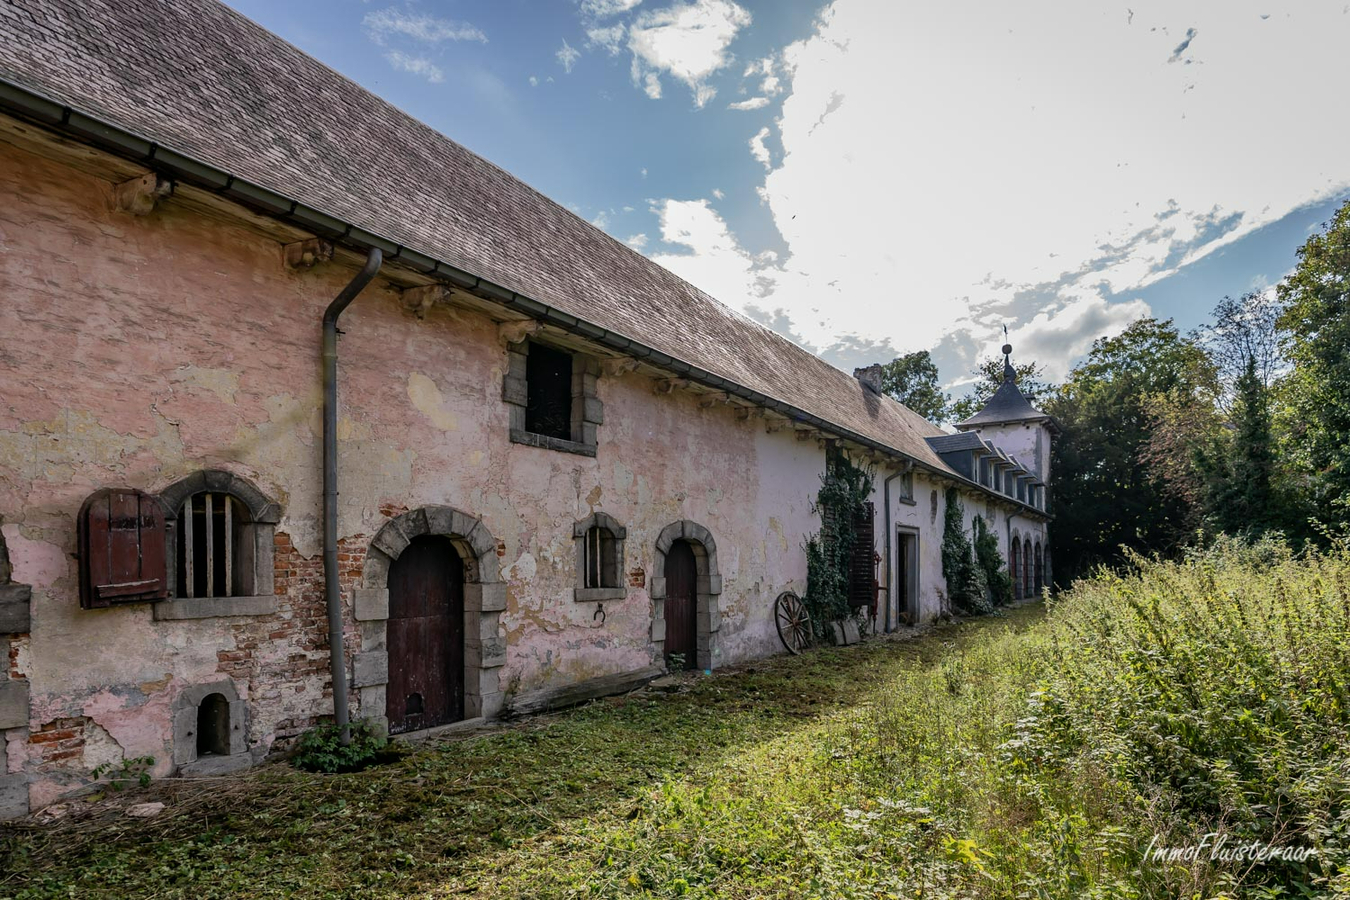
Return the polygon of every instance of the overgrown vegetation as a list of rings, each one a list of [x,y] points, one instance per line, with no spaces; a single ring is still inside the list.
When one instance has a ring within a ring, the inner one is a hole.
[[[944,529],[941,548],[942,570],[946,581],[948,598],[955,612],[966,615],[985,614],[993,610],[985,569],[976,558],[974,545],[964,531],[964,509],[958,490],[949,487],[945,493]]]
[[[759,662],[737,673],[693,680],[684,693],[623,696],[464,741],[429,746],[388,765],[349,775],[320,776],[275,766],[239,779],[158,782],[143,793],[170,801],[162,816],[134,823],[119,815],[0,831],[0,894],[18,897],[393,897],[468,895],[487,897],[1190,898],[1326,896],[1350,891],[1350,704],[1350,551],[1343,547],[1299,559],[1280,543],[1224,543],[1176,562],[1133,561],[1134,571],[1086,579],[1053,601],[1047,618],[1036,604],[957,624],[910,643],[879,641]],[[1145,857],[1150,849],[1194,846],[1205,840],[1232,849],[1251,841],[1316,851],[1302,862],[1197,858],[1166,863]]]
[[[976,562],[983,576],[992,603],[996,605],[1008,605],[1014,600],[1013,584],[1000,551],[996,534],[991,531],[981,516],[976,516],[973,521],[974,540],[973,544]]]
[[[849,603],[850,570],[857,542],[854,521],[862,514],[873,490],[874,481],[872,469],[852,463],[840,450],[831,449],[827,457],[826,471],[821,477],[822,485],[812,509],[821,519],[821,531],[807,539],[805,546],[808,573],[806,595],[802,598],[811,616],[813,629],[818,640],[828,638],[832,623],[856,615],[861,617],[867,610],[854,610]]]
[[[300,737],[292,761],[295,766],[306,771],[325,773],[341,773],[358,771],[380,760],[388,744],[388,738],[383,730],[368,720],[358,720],[349,724],[349,740],[345,745],[341,740],[341,729],[334,723],[321,724],[312,728]]]

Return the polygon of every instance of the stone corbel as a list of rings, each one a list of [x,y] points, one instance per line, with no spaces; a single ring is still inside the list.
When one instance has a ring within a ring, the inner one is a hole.
[[[500,322],[497,327],[498,336],[500,341],[507,346],[515,345],[520,343],[530,336],[537,333],[542,327],[538,321],[531,319],[524,319],[520,320],[511,320]]]
[[[604,360],[602,364],[602,370],[604,375],[612,377],[618,377],[635,371],[640,365],[639,361],[631,357],[617,357]]]
[[[284,259],[286,267],[293,270],[297,269],[310,268],[321,262],[332,260],[334,249],[331,243],[318,238],[312,238],[284,245]]]
[[[414,313],[418,319],[425,319],[427,313],[435,303],[448,301],[451,292],[446,286],[436,284],[405,289],[402,293],[401,298],[404,308]]]
[[[657,394],[665,394],[672,393],[675,389],[686,387],[689,383],[688,379],[670,378],[660,378],[654,379],[653,392]]]
[[[152,172],[116,185],[113,189],[113,203],[116,210],[140,216],[147,215],[154,210],[158,202],[172,194],[174,187],[172,182],[156,174]]]
[[[724,392],[715,392],[704,396],[699,402],[700,408],[707,409],[712,407],[720,403],[731,403],[731,394]]]

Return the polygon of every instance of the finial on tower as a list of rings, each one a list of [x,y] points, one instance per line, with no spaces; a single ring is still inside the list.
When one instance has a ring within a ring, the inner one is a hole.
[[[1016,382],[1016,372],[1011,362],[1010,357],[1012,350],[1012,345],[1008,342],[1008,335],[1006,323],[1003,327],[1005,338],[1005,343],[1000,350],[1005,355],[1005,363],[1003,375],[1003,383]]]

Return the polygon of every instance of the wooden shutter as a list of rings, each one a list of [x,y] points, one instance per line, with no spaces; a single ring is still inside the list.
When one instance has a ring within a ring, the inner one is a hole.
[[[849,604],[852,608],[870,607],[876,598],[874,533],[875,513],[874,503],[868,502],[854,516],[853,525],[855,538],[850,569]]]
[[[77,521],[81,606],[86,609],[105,608],[114,603],[139,602],[163,599],[168,596],[167,581],[165,525],[162,507],[154,496],[131,489],[103,489],[90,496],[83,504]]]

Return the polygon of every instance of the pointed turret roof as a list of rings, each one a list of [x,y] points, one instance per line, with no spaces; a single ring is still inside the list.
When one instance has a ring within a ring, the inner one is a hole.
[[[973,416],[957,424],[958,430],[986,425],[1036,421],[1049,421],[1053,428],[1053,421],[1049,415],[1033,407],[1018,387],[1016,373],[1010,358],[1012,347],[1006,343],[1002,348],[1005,358],[1003,377],[1001,385],[981,410]]]

